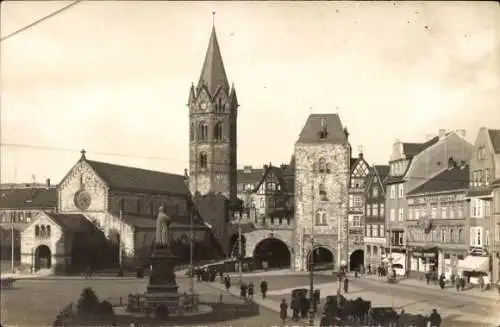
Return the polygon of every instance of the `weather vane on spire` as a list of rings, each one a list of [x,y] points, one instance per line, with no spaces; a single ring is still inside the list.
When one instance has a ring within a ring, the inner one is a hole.
[[[212,14],[212,18],[213,28],[215,25],[215,13],[217,12],[213,11]]]

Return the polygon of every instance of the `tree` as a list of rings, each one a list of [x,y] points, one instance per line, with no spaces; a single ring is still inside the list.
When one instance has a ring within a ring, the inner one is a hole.
[[[99,311],[100,303],[98,298],[92,288],[88,287],[84,288],[78,301],[77,306],[77,311],[78,313],[89,314],[93,314],[98,312]]]

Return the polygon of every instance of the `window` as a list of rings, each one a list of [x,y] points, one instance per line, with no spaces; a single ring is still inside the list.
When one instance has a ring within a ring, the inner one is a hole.
[[[319,184],[319,193],[320,199],[321,201],[325,201],[327,200],[325,187],[323,183]]]
[[[318,225],[327,225],[327,220],[326,213],[325,211],[320,209],[316,213],[316,217],[315,224]]]
[[[380,216],[383,217],[385,216],[385,207],[384,203],[380,203],[379,208],[380,206]]]
[[[436,219],[437,217],[437,208],[436,206],[432,206],[431,209],[431,215],[432,219]]]
[[[484,207],[484,217],[486,218],[490,217],[491,213],[490,210],[491,202],[487,201],[484,201],[483,204],[484,204],[483,209]]]
[[[369,225],[369,235],[367,236],[372,237],[373,235],[373,228],[374,226],[373,225]]]
[[[326,162],[325,158],[320,158],[318,164],[318,169],[320,173],[322,173],[326,172]]]
[[[415,211],[414,214],[414,219],[417,220],[419,219],[420,215],[420,208],[415,208],[414,211]]]
[[[399,197],[400,199],[404,198],[404,185],[402,184],[400,184],[398,189],[399,191]]]
[[[463,217],[463,213],[464,205],[463,203],[459,203],[457,209],[457,218],[461,218]]]
[[[217,140],[223,140],[223,126],[221,121],[214,126],[214,139]]]
[[[413,220],[414,214],[414,208],[409,208],[408,213],[408,220]]]
[[[361,227],[361,216],[357,215],[353,216],[352,217],[351,226],[354,227]]]
[[[478,148],[477,152],[477,156],[478,160],[484,160],[486,156],[486,150],[484,146],[482,146]]]
[[[379,225],[380,233],[380,237],[384,237],[385,235],[384,227],[386,226],[382,225]]]
[[[450,229],[449,234],[449,240],[451,243],[455,243],[456,241],[455,237],[456,237],[453,229]]]
[[[373,198],[377,198],[378,196],[379,191],[378,193],[378,188],[377,186],[373,186],[372,192],[372,196]]]
[[[51,236],[51,228],[50,226],[46,226],[46,236],[49,237]]]
[[[208,140],[208,125],[205,123],[200,123],[199,128],[198,139],[201,140]]]
[[[404,208],[399,208],[398,220],[400,221],[404,221]]]
[[[489,230],[488,228],[485,232],[485,241],[484,243],[485,247],[489,246]]]
[[[40,228],[37,224],[35,227],[35,235],[36,237],[40,236]]]
[[[191,123],[190,128],[190,140],[193,141],[194,141],[194,123]]]
[[[441,209],[441,219],[446,219],[447,217],[447,210],[446,206],[442,206]]]
[[[447,232],[446,230],[442,230],[441,233],[441,241],[442,243],[446,243],[447,241]]]
[[[395,190],[396,186],[397,185],[389,185],[390,191],[390,199],[395,199],[396,189]]]
[[[353,208],[354,206],[354,195],[350,194],[352,195],[349,195],[349,208]]]
[[[452,219],[454,218],[455,212],[455,207],[453,204],[449,206],[449,218]]]
[[[470,245],[473,246],[482,246],[482,227],[471,227],[470,230]]]
[[[265,208],[265,203],[264,198],[261,198],[260,201],[260,208]]]
[[[458,232],[458,242],[461,243],[464,241],[463,229],[459,229]]]
[[[200,168],[202,169],[206,169],[208,165],[207,154],[205,152],[201,152],[199,156],[200,164]]]
[[[379,211],[378,204],[376,203],[374,203],[372,209],[372,216],[376,217],[380,215],[379,214],[378,209]]]
[[[395,221],[396,219],[396,213],[394,208],[393,208],[391,209],[390,210],[390,221]]]
[[[372,209],[372,205],[368,205],[367,208],[368,208],[367,212],[367,216],[372,217],[372,213],[373,213]]]

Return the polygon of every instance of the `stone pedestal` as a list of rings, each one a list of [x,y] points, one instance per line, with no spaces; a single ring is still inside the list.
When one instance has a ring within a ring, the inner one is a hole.
[[[154,251],[151,258],[152,262],[152,270],[147,289],[146,294],[145,294],[147,306],[151,308],[156,308],[163,305],[170,309],[171,308],[177,307],[179,294],[175,276],[174,268],[179,259],[174,256],[168,247],[157,246]]]

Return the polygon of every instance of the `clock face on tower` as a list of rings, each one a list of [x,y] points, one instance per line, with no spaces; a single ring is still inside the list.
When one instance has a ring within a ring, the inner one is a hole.
[[[201,102],[200,105],[200,109],[202,110],[206,110],[207,108],[207,103],[205,102]]]
[[[91,196],[88,192],[84,190],[80,190],[75,194],[74,199],[75,206],[79,209],[83,211],[87,210],[89,207],[91,203]]]

